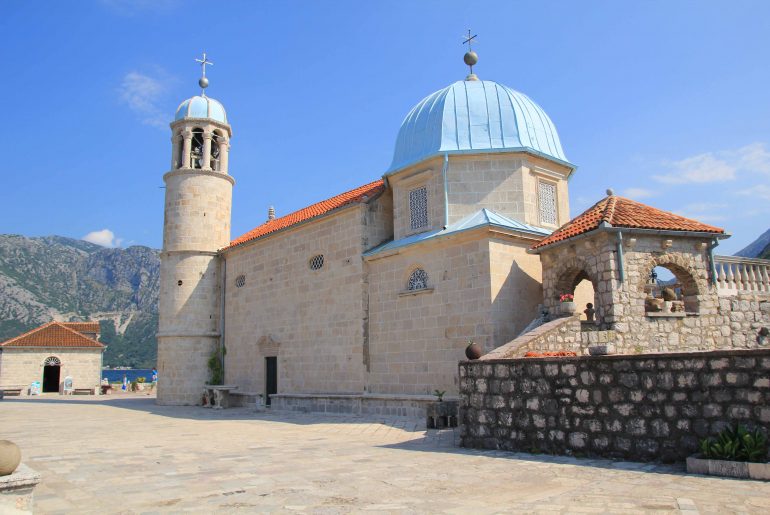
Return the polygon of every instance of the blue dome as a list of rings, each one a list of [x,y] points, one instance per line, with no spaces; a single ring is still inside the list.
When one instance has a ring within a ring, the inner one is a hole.
[[[430,95],[417,104],[408,114],[402,124],[397,138],[393,160],[388,172],[392,172],[440,153],[468,153],[507,149],[516,150],[529,150],[567,163],[555,126],[543,110],[526,95],[492,81],[459,81]]]
[[[175,115],[175,121],[186,118],[207,118],[227,124],[226,113],[224,107],[219,101],[205,96],[194,96],[186,100],[179,105]]]

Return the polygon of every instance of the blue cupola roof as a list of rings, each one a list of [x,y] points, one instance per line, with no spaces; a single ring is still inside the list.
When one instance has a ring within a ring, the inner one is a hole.
[[[224,107],[219,101],[204,95],[200,96],[195,96],[182,102],[177,109],[175,116],[175,121],[187,118],[207,118],[227,124],[226,113]]]
[[[388,172],[390,173],[440,153],[456,154],[502,150],[528,150],[567,163],[555,126],[542,108],[525,95],[493,81],[466,80],[456,82],[428,96],[416,105],[405,118],[398,133],[393,160]]]

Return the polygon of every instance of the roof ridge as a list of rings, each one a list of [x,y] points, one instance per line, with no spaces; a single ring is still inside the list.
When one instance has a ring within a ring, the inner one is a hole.
[[[223,250],[235,247],[242,244],[317,217],[361,200],[363,196],[374,193],[371,191],[383,187],[385,181],[381,178],[376,180],[314,203],[277,218],[264,222],[251,230],[232,240]]]
[[[15,337],[0,343],[0,347],[9,346],[13,343],[27,337],[45,330],[53,326],[57,327],[75,336],[79,339],[89,343],[89,346],[93,346],[93,342],[103,347],[105,347],[103,343],[97,340],[88,337],[78,331],[75,330],[66,326],[64,322],[53,320],[49,322]]]
[[[608,195],[606,198],[607,204],[606,202],[605,208],[602,214],[601,221],[605,221],[612,225],[615,211],[616,197],[613,195]]]

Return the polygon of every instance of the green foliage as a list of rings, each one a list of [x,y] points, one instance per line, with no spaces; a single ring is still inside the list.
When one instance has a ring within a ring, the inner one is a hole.
[[[208,360],[208,367],[211,374],[209,384],[214,385],[222,385],[224,381],[224,369],[222,359],[226,352],[226,348],[223,348],[220,356],[220,349],[216,347]]]
[[[437,397],[439,402],[441,402],[443,401],[443,397],[446,392],[447,391],[435,389],[433,393]]]
[[[138,377],[137,380],[138,383],[144,383],[146,382],[146,378],[144,377]]]
[[[762,431],[758,428],[751,432],[742,425],[737,424],[720,432],[716,439],[708,438],[701,440],[700,445],[701,454],[706,458],[721,460],[763,462],[767,460],[768,448],[768,440]]]

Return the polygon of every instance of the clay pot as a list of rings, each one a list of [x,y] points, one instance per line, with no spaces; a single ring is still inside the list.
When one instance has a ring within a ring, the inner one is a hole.
[[[574,315],[576,310],[576,306],[575,302],[561,302],[560,309],[562,314],[567,315]]]
[[[475,360],[479,359],[482,355],[482,348],[479,344],[474,342],[470,342],[468,346],[466,347],[465,352],[466,357],[470,360]]]
[[[5,476],[13,473],[21,462],[21,453],[19,447],[13,442],[6,440],[0,440],[0,476]]]

